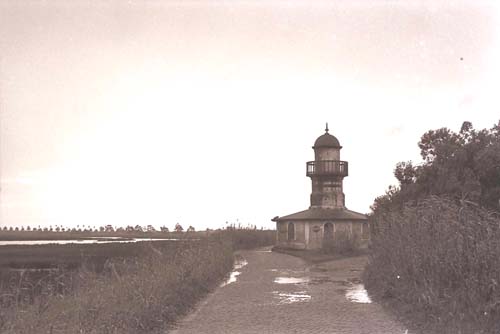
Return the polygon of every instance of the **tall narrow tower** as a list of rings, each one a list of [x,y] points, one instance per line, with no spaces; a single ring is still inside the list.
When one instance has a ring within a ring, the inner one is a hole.
[[[315,160],[307,162],[306,175],[311,178],[312,184],[312,192],[310,198],[310,209],[320,208],[329,209],[345,209],[345,196],[343,192],[343,178],[348,175],[348,162],[340,160],[340,151],[342,147],[337,138],[329,134],[328,123],[326,125],[325,134],[321,135],[315,142],[313,147],[315,154]]]
[[[337,138],[330,134],[327,122],[325,132],[317,138],[313,147],[315,155],[315,159],[306,163],[306,175],[312,179],[312,191],[310,197],[310,205],[308,209],[281,217],[277,216],[272,219],[276,223],[277,231],[277,247],[300,249],[316,249],[324,247],[328,247],[342,239],[349,240],[355,236],[360,242],[361,247],[367,247],[370,237],[367,216],[363,214],[347,209],[345,205],[345,197],[343,191],[343,180],[348,174],[348,162],[339,160],[341,147]]]

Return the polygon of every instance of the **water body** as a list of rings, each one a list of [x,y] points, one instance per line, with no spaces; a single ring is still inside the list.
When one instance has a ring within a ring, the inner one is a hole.
[[[147,238],[129,238],[131,239],[116,237],[94,237],[91,239],[80,239],[58,240],[23,240],[15,241],[17,240],[0,241],[0,246],[17,245],[41,245],[56,244],[60,245],[65,244],[94,244],[117,243],[134,243],[144,241],[177,241],[181,239],[169,239]]]

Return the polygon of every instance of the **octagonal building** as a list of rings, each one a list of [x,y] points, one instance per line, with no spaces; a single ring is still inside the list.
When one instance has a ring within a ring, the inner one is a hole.
[[[343,192],[343,178],[348,176],[348,161],[340,161],[340,151],[342,147],[336,137],[329,134],[328,123],[324,134],[318,137],[315,142],[313,148],[315,155],[315,159],[306,163],[306,175],[312,179],[312,192],[310,198],[310,207],[306,210],[281,217],[273,218],[277,225],[277,246],[282,248],[305,249],[316,249],[329,246],[333,246],[348,239],[359,247],[366,247],[370,236],[367,216],[347,209],[345,205],[345,196]]]

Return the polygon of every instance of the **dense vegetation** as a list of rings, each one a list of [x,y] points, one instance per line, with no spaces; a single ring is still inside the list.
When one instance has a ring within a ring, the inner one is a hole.
[[[206,237],[194,240],[160,241],[125,244],[112,244],[116,247],[114,255],[107,258],[102,266],[95,266],[94,259],[101,261],[104,256],[96,258],[83,255],[80,265],[76,268],[59,267],[47,272],[26,270],[0,271],[0,333],[7,333],[155,333],[164,332],[178,316],[185,313],[202,297],[221,282],[233,266],[233,253],[235,249],[264,245],[269,241],[273,231],[246,231],[222,231]],[[87,245],[94,250],[106,245]],[[82,247],[86,245],[71,245],[67,247]],[[40,249],[55,249],[42,245]]]
[[[500,184],[500,123],[491,129],[475,130],[469,122],[465,122],[458,133],[445,128],[429,131],[423,135],[419,143],[423,162],[415,166],[411,162],[399,163],[394,170],[399,183],[398,187],[390,187],[386,194],[376,199],[372,209],[372,252],[365,276],[366,285],[372,295],[382,298],[413,322],[416,327],[441,333],[497,333],[500,329],[500,222],[499,214]]]

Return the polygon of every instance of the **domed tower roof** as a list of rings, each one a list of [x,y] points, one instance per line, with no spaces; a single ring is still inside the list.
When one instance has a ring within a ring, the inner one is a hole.
[[[324,134],[317,138],[314,144],[313,149],[318,148],[336,148],[340,149],[342,148],[338,140],[335,136],[329,134],[328,123],[326,125],[325,134]]]

